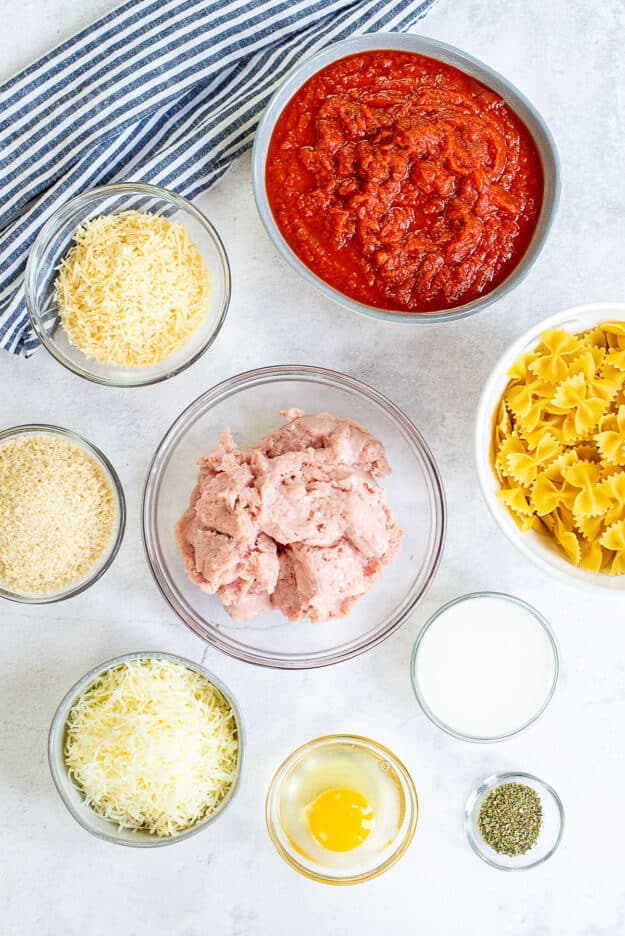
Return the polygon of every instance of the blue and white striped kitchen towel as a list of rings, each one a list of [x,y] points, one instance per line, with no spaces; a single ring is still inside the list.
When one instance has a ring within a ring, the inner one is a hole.
[[[60,204],[84,190],[113,181],[144,181],[165,186],[191,198],[211,186],[252,143],[257,120],[279,80],[298,62],[329,43],[355,34],[385,30],[406,31],[424,15],[436,0],[129,0],[0,85],[0,347],[29,357],[39,344],[30,327],[24,297],[23,278],[28,252],[42,224]]]

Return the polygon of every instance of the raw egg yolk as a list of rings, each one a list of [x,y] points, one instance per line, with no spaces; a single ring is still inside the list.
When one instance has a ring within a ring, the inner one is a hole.
[[[373,820],[373,812],[365,797],[356,791],[344,788],[334,788],[326,791],[316,798],[308,810],[308,825],[313,836],[324,848],[337,852],[349,851],[363,843],[369,835]]]

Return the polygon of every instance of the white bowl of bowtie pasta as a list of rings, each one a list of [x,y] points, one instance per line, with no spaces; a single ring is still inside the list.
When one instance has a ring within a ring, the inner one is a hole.
[[[625,590],[625,303],[597,303],[567,309],[533,326],[504,352],[484,388],[477,411],[475,447],[479,482],[489,508],[502,531],[527,556],[544,568],[582,584]]]

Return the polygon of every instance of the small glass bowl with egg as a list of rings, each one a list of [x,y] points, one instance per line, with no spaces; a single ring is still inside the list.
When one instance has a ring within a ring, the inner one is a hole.
[[[357,735],[335,734],[309,741],[291,753],[282,763],[272,779],[266,801],[266,817],[269,834],[279,854],[293,868],[305,876],[323,883],[342,885],[364,882],[383,873],[403,855],[412,840],[418,820],[418,799],[414,784],[406,768],[392,752],[377,742]]]

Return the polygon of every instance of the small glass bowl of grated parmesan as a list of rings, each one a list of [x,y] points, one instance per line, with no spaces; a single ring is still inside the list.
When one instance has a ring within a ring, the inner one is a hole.
[[[54,716],[49,733],[48,758],[53,781],[68,811],[84,829],[101,839],[125,846],[146,847],[162,846],[188,838],[210,824],[232,800],[238,786],[244,741],[241,714],[231,694],[215,676],[194,662],[172,654],[146,651],[127,654],[104,662],[83,676],[63,698]]]
[[[34,334],[57,361],[77,375],[106,386],[135,387],[156,383],[176,375],[197,360],[213,343],[225,319],[230,299],[230,272],[227,256],[219,235],[202,213],[188,200],[162,188],[141,183],[122,183],[92,189],[66,203],[44,224],[31,250],[25,276],[25,296]]]

